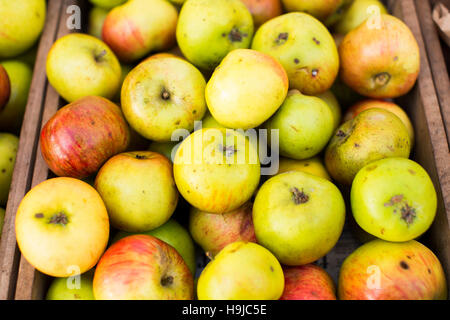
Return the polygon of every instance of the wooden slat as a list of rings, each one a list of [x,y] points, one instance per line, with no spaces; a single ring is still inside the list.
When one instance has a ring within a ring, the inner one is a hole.
[[[60,13],[61,1],[57,0],[49,0],[48,5],[46,23],[41,37],[35,65],[27,104],[20,135],[20,139],[12,181],[6,212],[5,221],[0,246],[0,300],[11,299],[14,293],[19,257],[19,252],[16,244],[14,219],[16,211],[21,200],[30,187],[31,177],[37,142],[37,134],[40,128],[40,118],[43,102],[43,96],[46,86],[45,67],[45,63],[38,63],[45,61],[48,51],[54,40],[56,27]]]
[[[15,295],[15,300],[21,300],[42,299],[45,294],[45,290],[46,276],[35,270],[33,266],[29,264],[23,256],[21,256],[17,281],[17,285]],[[56,90],[49,84],[46,91],[46,94],[40,129],[44,126],[49,119],[54,115],[63,102]],[[34,166],[34,171],[32,176],[31,187],[33,187],[47,179],[49,174],[49,170],[47,165],[43,158],[38,145]],[[56,39],[58,39],[72,32],[76,32],[79,30],[69,30],[66,23],[68,16],[66,8],[71,5],[81,5],[81,1],[73,0],[64,0],[63,3]]]
[[[432,9],[429,0],[415,0],[418,15],[427,52],[427,54],[436,90],[438,95],[441,112],[443,118],[447,129],[447,138],[450,144],[450,85],[449,76],[437,28],[432,17]]]

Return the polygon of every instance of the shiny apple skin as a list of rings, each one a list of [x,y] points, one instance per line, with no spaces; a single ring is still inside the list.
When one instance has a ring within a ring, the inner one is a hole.
[[[89,96],[78,100],[60,109],[45,125],[41,133],[40,146],[43,157],[49,167],[56,175],[72,177],[82,179],[94,174],[111,156],[126,150],[130,140],[130,132],[119,107],[107,99],[95,96]]]
[[[110,247],[99,261],[95,272],[93,284],[94,295],[97,300],[193,300],[193,287],[194,283],[193,276],[180,254],[171,246],[153,236],[145,235],[134,235],[123,238]]]

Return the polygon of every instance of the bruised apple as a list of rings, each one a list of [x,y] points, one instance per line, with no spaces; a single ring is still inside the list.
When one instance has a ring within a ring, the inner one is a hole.
[[[180,13],[176,31],[177,42],[184,56],[192,63],[199,68],[205,70],[214,70],[228,53],[235,49],[246,48],[250,46],[254,30],[252,15],[241,0],[188,0],[183,6]]]
[[[109,219],[105,206],[99,194],[89,184],[74,178],[59,177],[42,182],[30,190],[22,200],[17,211],[15,222],[15,228],[18,246],[25,259],[35,268],[45,274],[55,277],[62,277],[75,276],[74,272],[83,273],[93,268],[105,250],[109,235]]]
[[[438,259],[433,252],[422,244],[414,240],[406,242],[396,243],[379,240],[374,240],[360,247],[347,257],[342,265],[339,276],[338,295],[341,300],[447,300],[447,284],[443,269]]]
[[[242,133],[236,130],[213,128],[206,128],[195,132],[185,139],[177,150],[174,161],[174,178],[179,191],[184,198],[193,206],[205,212],[218,213],[224,213],[237,209],[251,198],[258,185],[260,178],[260,164],[257,150],[254,144]]]
[[[411,142],[409,136],[408,131],[402,121],[393,113],[383,109],[373,108],[364,111],[353,119],[348,121],[341,125],[332,138],[325,152],[325,165],[332,178],[338,182],[347,185],[351,185],[354,177],[360,169],[371,162],[384,158],[395,157],[399,157],[408,158],[411,150]]]
[[[283,270],[285,281],[285,286],[283,294],[279,300],[336,300],[336,290],[333,281],[326,271],[317,265],[311,264],[294,267],[285,267]]]
[[[194,283],[193,276],[180,254],[171,246],[155,237],[147,235],[133,235],[124,238],[113,244],[104,254],[96,267],[93,284],[94,295],[96,300],[193,300],[193,287]]]
[[[102,32],[102,38],[115,53],[122,62],[132,62],[144,57],[153,51],[159,51],[171,48],[175,42],[175,31],[177,23],[178,15],[176,8],[169,2],[164,0],[130,0],[125,3],[111,10],[104,21]]]
[[[9,77],[5,69],[1,64],[0,66],[0,112],[4,108],[8,101],[10,96],[11,90],[10,82]]]
[[[208,107],[211,114],[220,124],[228,128],[243,129],[255,128],[271,117],[283,103],[288,91],[288,77],[281,64],[269,55],[251,49],[238,49],[229,53],[214,72],[207,84],[205,94]]]
[[[89,96],[78,100],[60,109],[44,126],[41,133],[40,146],[43,157],[50,169],[58,176],[68,176],[78,178],[84,178],[96,173],[103,163],[115,154],[125,151],[130,141],[130,132],[119,107],[108,100],[97,96]]]
[[[256,242],[252,218],[252,204],[249,202],[237,209],[223,214],[218,214],[203,212],[193,207],[190,212],[189,229],[194,241],[200,245],[208,257],[212,258],[216,255],[227,245],[233,242],[239,241],[250,242]]]
[[[275,300],[279,299],[283,292],[284,286],[284,278],[282,269],[280,264],[271,252],[260,245],[250,242],[237,241],[227,245],[205,268],[202,272],[198,281],[197,294],[199,300]]]
[[[255,34],[252,44],[252,49],[263,52],[270,55],[279,61],[287,72],[291,89],[297,89],[304,94],[309,95],[318,95],[330,89],[338,74],[339,68],[339,60],[338,51],[333,38],[325,26],[319,21],[313,17],[307,14],[299,12],[292,12],[272,19],[261,26]]]
[[[431,225],[436,214],[437,204],[437,195],[431,179],[425,170],[418,164],[412,160],[401,158],[389,158],[372,162],[360,170],[354,179],[351,190],[351,203],[353,215],[359,226],[369,233],[384,240],[396,242],[412,240],[423,234]]]
[[[339,47],[339,53],[341,61],[341,68],[340,75],[344,83],[360,94],[372,98],[396,98],[409,92],[416,82],[420,68],[420,58],[419,47],[415,38],[408,26],[394,16],[383,14],[369,19],[358,27],[347,34]]]
[[[401,120],[407,129],[411,140],[411,146],[414,145],[414,129],[410,119],[406,113],[401,107],[396,104],[392,102],[381,100],[370,99],[368,100],[361,101],[349,108],[344,115],[343,120],[345,122],[352,119],[362,112],[368,109],[375,108],[379,108],[384,109],[393,113]]]
[[[296,266],[311,263],[326,255],[336,244],[342,232],[345,218],[345,205],[344,200],[338,188],[328,180],[303,172],[291,171],[274,176],[266,181],[259,190],[256,196],[253,208],[253,220],[257,242],[271,251],[283,265]]]
[[[261,25],[265,22],[273,18],[282,14],[282,8],[280,0],[242,0],[249,10],[252,15],[255,29]]]
[[[111,225],[120,230],[131,232],[143,232],[157,228],[169,220],[178,203],[178,192],[173,179],[172,164],[165,156],[149,151],[135,151],[116,155],[108,160],[100,169],[95,180],[95,187],[104,201],[110,217]]]

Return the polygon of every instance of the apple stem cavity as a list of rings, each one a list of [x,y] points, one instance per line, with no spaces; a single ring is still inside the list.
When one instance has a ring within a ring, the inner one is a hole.
[[[303,204],[309,201],[309,196],[305,194],[303,190],[301,192],[298,188],[294,187],[289,191],[291,191],[293,198],[293,200],[296,205]]]
[[[164,100],[169,100],[170,98],[170,94],[164,87],[161,94],[161,98]]]
[[[386,72],[382,72],[374,76],[374,82],[376,87],[380,88],[385,86],[390,82],[391,76],[390,74]]]
[[[172,276],[166,276],[162,278],[161,279],[161,284],[164,288],[165,287],[172,285],[173,281],[174,280]]]
[[[50,219],[49,224],[58,224],[64,226],[68,224],[68,218],[66,214],[62,212],[61,212],[54,214]]]
[[[95,56],[94,57],[96,62],[99,63],[107,53],[107,51],[106,50],[102,50],[99,54],[95,54]]]

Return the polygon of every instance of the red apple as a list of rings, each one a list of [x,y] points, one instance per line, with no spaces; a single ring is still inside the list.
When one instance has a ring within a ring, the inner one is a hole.
[[[345,300],[445,300],[447,296],[447,286],[444,271],[438,259],[431,250],[415,240],[395,243],[377,239],[367,243],[355,250],[342,264],[339,278],[338,293],[339,298]]]
[[[194,283],[193,276],[183,259],[173,247],[155,237],[147,235],[134,235],[123,238],[111,246],[105,253],[100,260],[95,271],[93,286],[94,295],[97,300],[187,300],[193,299],[193,289]]]
[[[11,91],[9,77],[4,67],[0,65],[0,112],[5,107],[9,99]]]
[[[57,175],[83,179],[93,174],[112,156],[126,150],[130,140],[130,132],[119,107],[105,98],[94,96],[89,96],[80,99],[60,109],[46,124],[42,130],[40,144],[42,155],[50,169]]]
[[[280,0],[241,0],[246,6],[249,10],[252,15],[255,27],[257,28],[265,22],[273,18],[282,14],[282,6]]]
[[[213,257],[228,244],[238,241],[252,242],[256,242],[256,238],[252,218],[252,204],[248,202],[236,210],[227,213],[219,214],[204,212],[196,208],[192,207],[190,214],[190,219],[189,226],[190,232],[195,242],[199,244],[209,257]]]
[[[283,294],[280,300],[336,300],[335,287],[332,280],[325,270],[318,266],[313,264],[302,265],[304,266],[290,267],[286,267],[283,269],[285,280],[285,286]]]

